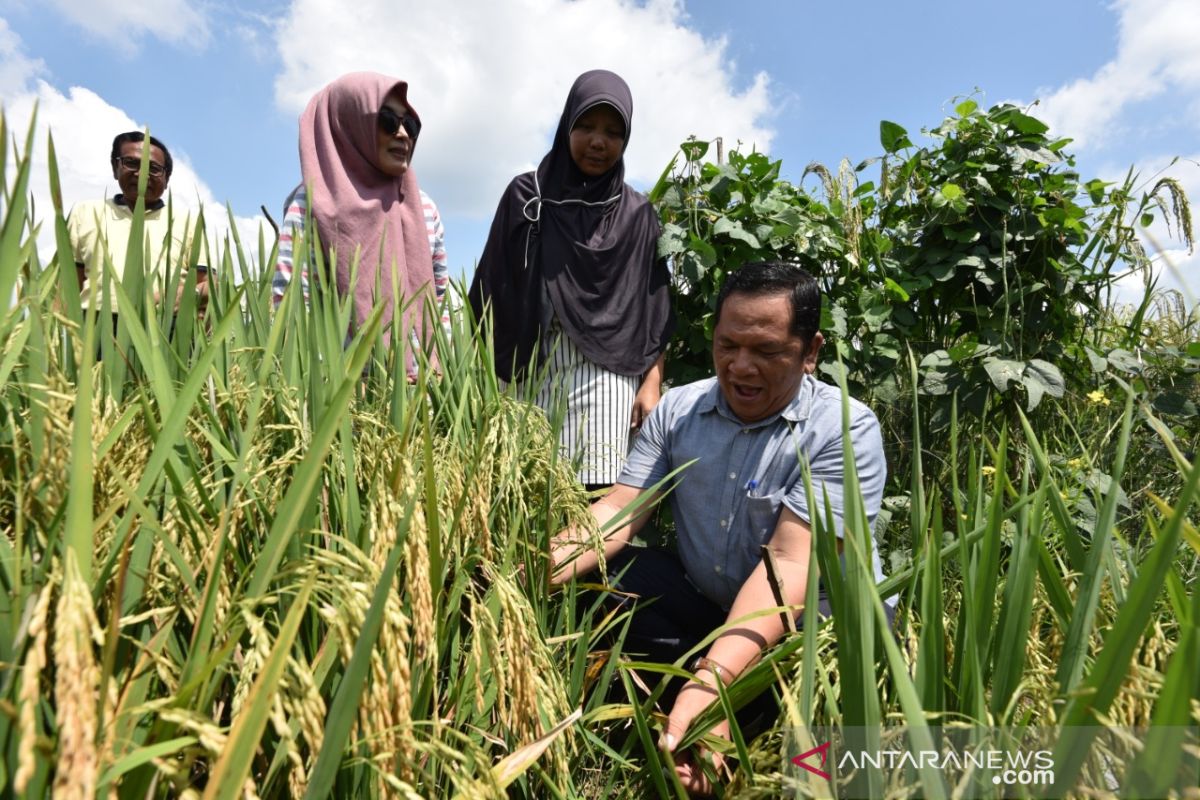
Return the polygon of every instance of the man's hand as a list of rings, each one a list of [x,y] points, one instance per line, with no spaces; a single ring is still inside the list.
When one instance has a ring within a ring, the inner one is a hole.
[[[196,289],[196,305],[198,313],[202,314],[206,311],[209,296],[208,277],[207,269],[199,272],[198,271]]]
[[[195,287],[196,307],[197,313],[203,315],[206,310],[209,296],[206,269],[198,269]],[[173,308],[177,314],[186,290],[186,280],[181,278],[178,285]],[[156,304],[161,300],[160,294],[156,288],[153,299]]]
[[[552,537],[550,544],[551,574],[551,585],[562,584],[574,577],[587,574],[597,567],[598,561],[590,532],[569,527]],[[597,525],[601,529],[629,505],[638,500],[645,490],[618,483],[607,494],[592,504],[591,511]],[[641,513],[631,519],[626,519],[625,524],[604,534],[603,545],[605,558],[611,558],[643,527],[652,509],[652,504],[647,504]]]
[[[722,770],[725,756],[697,746],[687,752],[676,750],[694,719],[718,699],[715,681],[719,679],[710,670],[702,669],[697,672],[695,678],[682,688],[672,709],[660,744],[674,755],[676,774],[684,787],[692,796],[706,796],[712,794],[713,786],[703,768],[701,761],[709,759],[717,773]],[[728,721],[724,720],[708,731],[711,735],[726,739],[730,738]]]
[[[662,740],[663,746],[673,753],[695,718],[717,699],[716,680],[729,682],[742,673],[761,655],[762,650],[775,643],[786,630],[779,614],[753,616],[755,612],[779,606],[767,576],[766,563],[760,562],[740,590],[729,613],[726,628],[712,644],[706,656],[709,666],[696,671],[694,680],[682,689],[671,711]],[[805,596],[809,560],[812,546],[810,528],[791,510],[785,506],[769,544],[778,562],[785,606],[795,609],[801,608]],[[676,772],[689,792],[705,794],[712,788],[695,758],[704,751],[697,749],[694,753],[676,754]],[[711,734],[729,739],[729,722],[725,721],[712,729]],[[720,754],[712,754],[713,763],[718,767],[724,762]]]
[[[207,282],[203,282],[196,285],[196,307],[197,313],[202,314],[205,312],[208,300],[208,291]],[[181,282],[177,290],[174,306],[174,310],[178,312],[187,287]]]

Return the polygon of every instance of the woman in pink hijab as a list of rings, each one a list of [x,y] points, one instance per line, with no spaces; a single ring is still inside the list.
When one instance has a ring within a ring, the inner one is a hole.
[[[306,213],[310,208],[327,266],[333,264],[332,274],[338,294],[353,299],[353,326],[363,325],[377,303],[384,303],[384,325],[391,323],[396,309],[403,308],[403,326],[424,334],[423,303],[407,301],[432,290],[439,308],[448,282],[443,228],[436,206],[420,188],[410,165],[422,123],[407,99],[407,83],[378,73],[362,72],[343,75],[316,93],[300,118],[299,147],[302,181],[286,201],[273,286],[274,300],[277,306],[293,276],[294,239],[304,228]],[[300,268],[303,296],[309,295],[308,269]],[[412,359],[407,359],[410,376],[416,368]]]

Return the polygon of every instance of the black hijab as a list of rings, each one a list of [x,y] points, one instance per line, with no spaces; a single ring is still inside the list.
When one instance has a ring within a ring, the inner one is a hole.
[[[551,343],[545,333],[554,317],[583,356],[614,373],[642,375],[666,348],[673,326],[669,294],[669,275],[664,262],[657,258],[657,241],[660,230],[656,213],[645,198],[625,183],[623,157],[607,172],[590,180],[576,165],[570,153],[569,134],[580,116],[596,105],[609,104],[625,122],[625,147],[629,141],[632,101],[627,84],[613,72],[594,70],[579,76],[569,93],[550,152],[544,157],[536,171],[514,177],[500,202],[468,297],[479,318],[490,302],[497,374],[508,381],[528,366],[537,345],[539,361],[546,356]]]

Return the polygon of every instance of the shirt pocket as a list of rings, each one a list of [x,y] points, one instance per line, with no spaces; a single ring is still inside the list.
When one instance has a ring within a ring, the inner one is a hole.
[[[761,556],[761,546],[769,540],[777,525],[785,491],[781,489],[771,494],[762,496],[747,495],[746,503],[748,530],[744,545],[755,564]]]

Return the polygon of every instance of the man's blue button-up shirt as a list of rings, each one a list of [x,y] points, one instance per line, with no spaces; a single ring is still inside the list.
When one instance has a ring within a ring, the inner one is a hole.
[[[743,423],[731,412],[715,377],[669,390],[644,423],[618,482],[641,489],[654,485],[679,466],[695,460],[683,472],[670,496],[678,535],[678,550],[689,579],[702,593],[727,610],[761,558],[761,546],[771,538],[784,503],[804,521],[812,523],[800,458],[808,459],[817,504],[828,494],[838,536],[842,536],[843,488],[842,403],[839,389],[806,375],[793,401],[777,414],[754,423]],[[880,507],[886,474],[880,427],[875,415],[863,404],[851,398],[849,433],[866,511],[872,525]],[[873,567],[878,581],[883,578],[879,557],[875,552]]]

